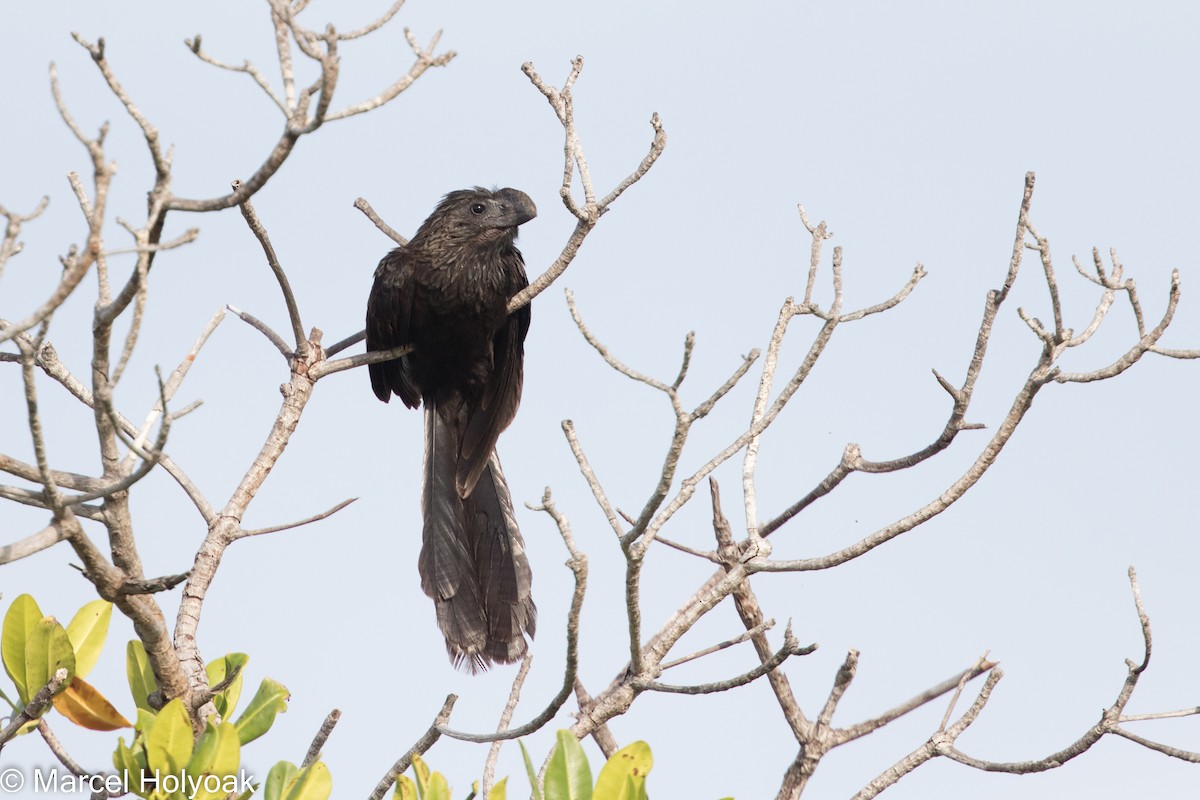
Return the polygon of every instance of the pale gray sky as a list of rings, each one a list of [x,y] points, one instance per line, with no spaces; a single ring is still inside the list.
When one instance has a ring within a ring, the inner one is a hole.
[[[387,107],[308,136],[255,201],[298,296],[305,321],[334,341],[360,328],[372,271],[390,243],[351,206],[362,195],[397,229],[410,235],[445,191],[475,184],[521,187],[542,211],[520,234],[531,274],[552,262],[573,224],[558,200],[562,129],[519,68],[526,60],[559,85],[576,53],[587,59],[575,93],[578,126],[597,187],[607,190],[644,156],[657,110],[671,138],[659,165],[612,208],[560,283],[535,301],[521,413],[499,444],[515,500],[536,501],[549,484],[591,563],[582,628],[582,680],[595,694],[624,666],[623,562],[563,440],[559,421],[570,417],[614,503],[634,512],[650,492],[671,432],[667,402],[608,369],[573,328],[561,292],[570,286],[591,329],[632,367],[670,380],[689,329],[698,337],[684,402],[699,402],[751,348],[764,346],[783,298],[803,292],[808,242],[794,205],[827,222],[844,249],[847,305],[866,306],[893,294],[920,260],[930,274],[898,309],[839,329],[818,367],[762,445],[759,503],[766,514],[787,506],[825,475],[851,440],[871,459],[893,458],[924,446],[940,432],[950,405],[929,369],[961,381],[986,295],[1005,275],[1025,170],[1038,172],[1032,219],[1053,247],[1069,327],[1086,327],[1096,294],[1070,267],[1070,255],[1116,247],[1152,321],[1162,314],[1172,268],[1183,273],[1183,299],[1166,346],[1200,347],[1198,238],[1200,7],[1183,2],[572,3],[411,1],[389,28],[343,48],[338,106],[375,94],[410,65],[403,26],[460,54]],[[764,610],[820,650],[786,667],[800,701],[815,715],[848,648],[862,651],[860,672],[834,719],[844,725],[881,712],[991,652],[1007,675],[960,747],[980,759],[1037,759],[1076,740],[1113,700],[1142,643],[1124,570],[1135,564],[1155,630],[1155,657],[1128,710],[1139,714],[1194,705],[1197,539],[1197,364],[1149,357],[1113,382],[1047,387],[994,468],[963,501],[921,528],[833,572],[758,577]],[[455,728],[492,729],[514,670],[474,678],[451,671],[418,577],[420,415],[376,402],[361,370],[323,380],[286,455],[250,511],[248,527],[291,521],[355,495],[359,501],[327,522],[233,544],[207,601],[199,641],[206,660],[234,650],[251,653],[246,694],[267,674],[292,690],[290,710],[244,757],[262,775],[279,758],[298,762],[326,712],[344,711],[325,752],[339,798],[361,796],[428,725],[447,691],[459,692]],[[0,316],[20,317],[54,285],[61,255],[83,228],[64,174],[89,165],[51,104],[45,66],[55,60],[72,113],[87,131],[110,119],[109,155],[120,163],[109,208],[137,221],[152,174],[140,136],[68,32],[106,39],[111,66],[175,152],[175,192],[213,197],[259,165],[283,120],[250,79],[201,65],[180,42],[201,32],[206,50],[232,63],[250,57],[274,78],[266,7],[228,0],[203,4],[27,3],[0,56],[6,108],[0,134],[0,204],[24,210],[49,193],[51,205],[3,276]],[[796,749],[765,682],[714,697],[645,696],[611,726],[622,743],[645,738],[656,755],[649,791],[657,797],[772,797]],[[237,212],[168,218],[168,237],[199,224],[200,241],[155,262],[145,334],[117,398],[126,415],[139,419],[153,400],[153,364],[173,367],[217,308],[232,303],[285,330],[287,318],[260,250]],[[285,364],[260,334],[230,317],[205,348],[178,398],[206,403],[172,430],[171,453],[215,503],[223,500],[259,448],[277,409]],[[888,797],[1176,796],[1196,786],[1194,768],[1114,738],[1058,771],[1017,779],[935,761],[900,782]],[[904,475],[856,476],[772,538],[779,558],[821,556],[932,500],[975,458],[989,433],[963,433],[948,453]],[[545,515],[521,511],[540,613],[534,665],[516,721],[539,711],[561,681],[564,613],[572,586],[562,543]],[[1000,320],[970,418],[995,429],[1040,350],[1015,307],[1047,320],[1050,303],[1031,257]],[[134,508],[148,574],[185,571],[204,530],[192,507],[163,474],[140,486]],[[809,796],[846,797],[929,737],[946,707],[936,703],[823,761]],[[66,618],[91,595],[65,544],[2,571],[4,599],[31,591],[47,612]],[[711,566],[665,549],[648,560],[643,611],[649,632],[706,578]],[[50,454],[57,468],[97,470],[88,416],[45,382]],[[697,428],[683,461],[694,469],[741,429],[753,399],[748,382]],[[91,282],[58,313],[50,338],[76,374],[87,374]],[[1063,361],[1068,370],[1106,365],[1135,341],[1133,317],[1121,300],[1094,341]],[[1,451],[28,453],[17,368],[0,369]],[[444,740],[427,757],[464,797],[486,751]],[[128,712],[122,620],[91,681]],[[669,677],[677,682],[714,680],[750,668],[754,656],[745,645]],[[112,736],[77,731],[60,719],[56,728],[85,767],[108,768]],[[384,3],[313,3],[307,21],[357,28]],[[737,634],[737,616],[723,606],[679,646],[681,654]],[[1195,719],[1138,724],[1137,733],[1178,746],[1200,749]],[[701,548],[711,546],[703,500],[666,533]],[[5,543],[42,527],[46,516],[6,506],[0,516]],[[0,765],[49,765],[43,743],[28,736],[6,747]],[[800,320],[783,352],[788,370],[798,364],[816,328]],[[516,747],[506,747],[499,770],[519,797],[526,782]],[[718,472],[736,525],[737,466]],[[526,743],[541,758],[567,714]]]

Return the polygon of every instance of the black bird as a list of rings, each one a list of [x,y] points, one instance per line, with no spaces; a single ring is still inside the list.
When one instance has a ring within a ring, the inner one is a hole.
[[[432,598],[451,661],[476,673],[495,662],[510,663],[522,659],[536,627],[536,608],[531,595],[531,572],[495,446],[499,435],[513,420],[520,400],[523,376],[523,344],[532,317],[528,305],[508,315],[506,307],[510,298],[528,285],[522,254],[514,245],[518,226],[536,217],[536,206],[524,192],[509,188],[491,191],[479,187],[448,193],[407,244],[391,250],[377,267],[366,313],[367,351],[410,345],[415,349],[401,358],[369,365],[372,389],[386,403],[394,392],[410,408],[425,404],[425,448],[422,496],[423,542],[418,564],[423,591]]]

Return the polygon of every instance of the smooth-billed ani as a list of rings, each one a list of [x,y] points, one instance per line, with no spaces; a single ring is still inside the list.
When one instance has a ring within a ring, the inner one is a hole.
[[[394,392],[410,408],[425,404],[425,447],[422,495],[423,541],[418,565],[423,591],[432,598],[452,662],[476,672],[495,662],[510,663],[523,658],[536,626],[536,608],[531,595],[531,574],[508,488],[495,449],[498,436],[513,420],[520,400],[523,375],[523,344],[531,319],[528,305],[508,315],[508,299],[528,285],[522,255],[514,245],[518,226],[536,217],[536,206],[526,194],[510,187],[491,191],[479,187],[448,193],[410,241],[387,254],[377,267],[366,313],[367,351],[412,345],[414,350],[402,358],[369,365],[372,389],[386,403]]]

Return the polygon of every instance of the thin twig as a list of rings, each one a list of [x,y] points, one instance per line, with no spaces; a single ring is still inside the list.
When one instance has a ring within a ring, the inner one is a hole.
[[[773,628],[775,624],[775,619],[769,619],[756,625],[733,638],[670,661],[665,661],[659,665],[661,670],[665,671],[669,669],[746,641]]]
[[[629,367],[616,358],[591,332],[583,321],[576,305],[573,292],[567,288],[565,295],[569,311],[573,320],[585,339],[597,352],[610,367],[633,380],[645,384],[665,393],[670,394],[678,385],[686,371],[686,366],[690,356],[690,347],[685,348],[685,366],[681,369],[680,376],[673,387],[637,371]]]
[[[97,774],[85,769],[69,755],[44,718],[38,720],[37,729],[50,750],[64,767],[73,775],[80,777],[84,777]]]
[[[609,501],[605,492],[589,462],[580,443],[572,420],[564,420],[561,426],[572,452],[589,487],[615,533],[620,537],[624,535],[616,510]]]
[[[49,201],[48,196],[43,196],[33,211],[27,214],[20,214],[8,210],[0,203],[0,215],[7,220],[3,237],[0,241],[0,276],[2,276],[5,266],[10,258],[20,253],[23,249],[23,243],[18,240],[23,223],[31,221],[39,217],[47,208]]]
[[[1171,711],[1142,714],[1123,714],[1118,721],[1124,722],[1156,720],[1200,715],[1200,706]]]
[[[124,595],[152,594],[170,590],[186,580],[190,573],[185,573],[163,576],[152,579],[129,579],[121,586],[120,593]]]
[[[997,662],[988,661],[981,664],[977,661],[975,665],[933,686],[877,716],[859,723],[837,730],[837,744],[843,744],[874,732],[893,721],[963,685],[964,681],[972,680],[997,666]]]
[[[230,64],[219,60],[207,53],[202,48],[201,36],[197,34],[197,36],[183,40],[186,47],[199,58],[206,63],[225,70],[244,73],[250,76],[255,82],[268,96],[286,118],[289,114],[289,110],[283,99],[277,95],[261,71],[248,60],[243,61],[241,65]]]
[[[296,354],[274,330],[256,317],[231,305],[227,305],[226,309],[263,334],[286,359],[290,359]]]
[[[496,731],[500,733],[506,731],[511,720],[520,696],[521,689],[527,676],[532,662],[533,655],[530,650],[524,657],[517,674],[514,679],[509,696],[501,715]],[[482,782],[482,797],[487,798],[491,792],[493,784],[495,768],[503,742],[499,740],[491,743],[485,763]]]
[[[457,699],[457,695],[449,694],[434,721],[424,735],[414,743],[406,753],[398,759],[379,782],[369,796],[370,800],[381,800],[395,782],[398,776],[407,770],[411,763],[413,757],[421,755],[428,751],[441,736],[443,727],[448,723],[452,709]]]
[[[833,715],[845,692],[849,687],[856,674],[859,656],[859,652],[851,648],[837,673],[829,695],[824,706],[817,719],[818,726],[829,726],[832,722]]]
[[[361,211],[375,226],[399,246],[406,245],[408,240],[388,225],[374,210],[367,200],[359,196],[354,203],[354,207]]]
[[[263,528],[248,530],[240,530],[234,538],[241,538],[277,532],[303,526],[329,517],[356,501],[359,498],[348,498],[325,511],[297,521]]]
[[[313,365],[308,372],[309,378],[314,381],[331,374],[358,367],[375,363],[380,363],[396,359],[412,351],[412,345],[404,345],[386,350],[378,350],[334,360],[324,360]]]
[[[988,653],[986,652],[980,656],[972,670],[963,673],[957,685],[945,712],[938,730],[944,732],[946,729],[953,711],[959,700],[967,682],[976,674],[982,671],[983,666],[990,663],[987,657]]]
[[[67,538],[67,533],[58,521],[52,523],[36,533],[30,535],[10,544],[0,546],[0,565],[11,563],[42,551]]]
[[[1138,735],[1119,727],[1114,727],[1111,732],[1145,747],[1168,756],[1191,763],[1200,763],[1200,752],[1189,751],[1162,744]]]
[[[268,263],[282,292],[293,331],[295,346],[295,354],[302,359],[307,358],[309,345],[304,330],[295,296],[285,273],[270,241],[268,233],[258,217],[248,197],[238,205],[251,231],[260,242]],[[232,186],[235,193],[239,190],[242,182],[234,180]]]
[[[357,333],[343,339],[325,348],[326,359],[345,349],[361,341],[364,341],[367,333],[363,330]]]
[[[326,717],[309,747],[301,766],[306,767],[316,762],[319,757],[324,746],[340,718],[341,713],[339,709],[333,709]]]
[[[747,672],[729,679],[703,684],[686,686],[666,684],[655,681],[650,681],[638,684],[638,688],[667,693],[694,694],[707,694],[720,692],[746,685],[778,668],[792,655],[808,655],[816,650],[815,644],[800,648],[789,627],[785,632],[785,642],[773,656]]]
[[[68,670],[60,666],[51,677],[47,683],[38,690],[20,712],[12,716],[10,722],[0,732],[0,752],[5,744],[12,739],[25,724],[39,717],[48,707],[53,696],[57,694],[65,685],[68,679]]]

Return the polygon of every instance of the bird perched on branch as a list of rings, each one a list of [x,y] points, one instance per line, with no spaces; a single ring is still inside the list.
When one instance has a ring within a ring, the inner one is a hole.
[[[507,301],[528,285],[522,255],[514,245],[518,226],[536,217],[536,206],[524,192],[509,188],[490,191],[479,187],[448,193],[408,243],[389,252],[377,267],[366,313],[367,351],[378,351],[411,344],[414,350],[400,358],[369,365],[372,389],[386,403],[394,392],[411,409],[423,402],[425,413],[425,446],[422,496],[423,542],[418,564],[423,591],[432,598],[451,661],[476,673],[494,663],[511,663],[523,658],[536,626],[536,608],[531,595],[531,573],[508,489],[495,448],[498,437],[514,418],[520,399],[523,376],[523,343],[531,321],[528,304],[509,315]]]

